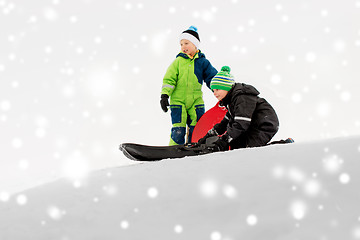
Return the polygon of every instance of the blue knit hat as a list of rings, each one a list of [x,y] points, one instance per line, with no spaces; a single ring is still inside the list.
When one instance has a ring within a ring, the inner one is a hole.
[[[229,66],[223,66],[218,74],[214,76],[210,84],[211,90],[218,89],[229,91],[235,83],[234,78],[230,73],[230,69],[231,70]]]

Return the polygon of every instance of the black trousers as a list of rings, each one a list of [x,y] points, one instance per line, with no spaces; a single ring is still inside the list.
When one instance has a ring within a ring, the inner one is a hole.
[[[249,128],[244,134],[238,138],[230,142],[230,148],[233,149],[243,148],[252,147],[258,147],[267,145],[275,134],[277,133],[277,128],[272,131],[263,131],[253,128]]]

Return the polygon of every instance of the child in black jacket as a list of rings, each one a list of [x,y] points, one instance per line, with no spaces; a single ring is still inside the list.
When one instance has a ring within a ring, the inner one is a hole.
[[[264,99],[257,96],[260,94],[253,86],[242,83],[235,83],[233,76],[230,73],[230,67],[224,66],[218,74],[211,80],[211,88],[214,92],[214,96],[219,100],[221,105],[226,107],[228,111],[223,120],[217,124],[202,138],[197,142],[201,144],[205,143],[207,138],[214,136],[221,136],[215,143],[215,151],[224,151],[229,150],[229,146],[233,149],[251,147],[257,147],[266,145],[278,131],[279,125],[277,114],[270,104]]]

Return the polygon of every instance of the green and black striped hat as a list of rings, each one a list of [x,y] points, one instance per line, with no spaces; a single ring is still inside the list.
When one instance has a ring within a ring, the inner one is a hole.
[[[229,66],[223,66],[218,74],[214,76],[210,84],[211,90],[218,89],[229,91],[235,83],[234,78],[230,73],[230,69],[231,70]]]

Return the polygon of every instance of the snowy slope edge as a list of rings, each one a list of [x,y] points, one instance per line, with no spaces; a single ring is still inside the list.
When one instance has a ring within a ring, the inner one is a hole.
[[[229,152],[122,167],[93,172],[81,184],[62,179],[18,194],[6,201],[0,201],[0,239],[59,239],[64,240],[77,239],[149,239],[197,239],[288,239],[360,239],[360,226],[359,221],[360,213],[358,188],[360,184],[358,169],[360,169],[360,136],[318,142],[271,146],[262,148],[237,150]]]

